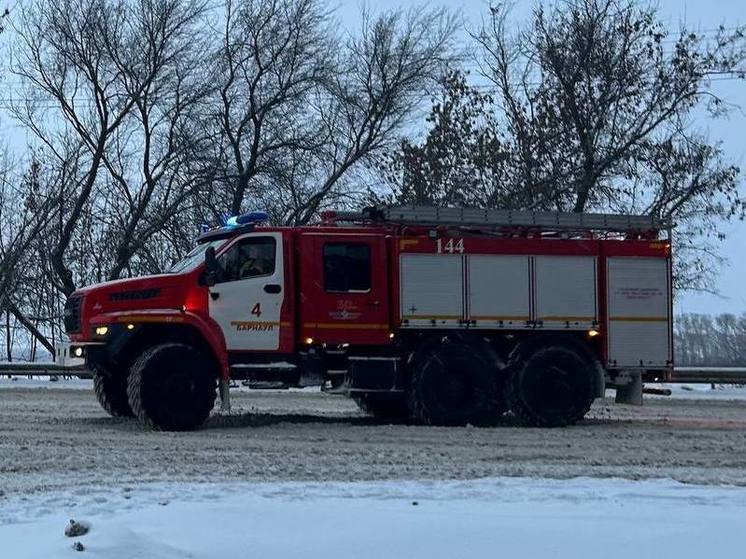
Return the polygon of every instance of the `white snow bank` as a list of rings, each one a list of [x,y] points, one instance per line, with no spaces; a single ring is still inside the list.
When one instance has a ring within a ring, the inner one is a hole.
[[[71,379],[58,376],[56,381],[51,381],[49,376],[35,376],[29,379],[27,375],[12,375],[9,379],[7,375],[0,375],[0,389],[7,388],[16,388],[63,389],[93,390],[93,381],[90,379],[82,379],[75,377]]]
[[[714,389],[710,384],[673,384],[662,383],[658,384],[646,384],[645,387],[654,388],[670,389],[672,393],[670,397],[664,396],[650,395],[646,394],[644,398],[669,398],[693,400],[746,400],[746,386],[721,384],[716,384]]]
[[[456,482],[307,483],[204,485],[146,485],[116,490],[100,490],[0,500],[0,538],[3,556],[12,559],[37,558],[51,559],[77,556],[63,530],[70,517],[91,523],[90,534],[77,538],[87,549],[81,557],[117,559],[158,559],[231,557],[286,558],[318,557],[365,558],[397,557],[418,558],[490,557],[657,558],[742,557],[742,526],[746,511],[746,488],[691,486],[668,481],[494,479]]]

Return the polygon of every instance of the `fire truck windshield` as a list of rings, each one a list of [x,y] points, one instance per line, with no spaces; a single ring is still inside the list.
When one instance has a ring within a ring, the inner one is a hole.
[[[167,271],[167,273],[177,274],[191,271],[204,261],[204,254],[209,247],[213,247],[217,250],[225,241],[225,239],[219,239],[207,243],[203,243],[198,245],[181,260],[173,265]]]

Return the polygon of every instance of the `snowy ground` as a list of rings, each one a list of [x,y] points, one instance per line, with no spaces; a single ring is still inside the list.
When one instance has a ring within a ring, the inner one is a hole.
[[[0,500],[6,496],[94,486],[122,486],[145,482],[326,481],[465,479],[508,476],[565,478],[578,477],[617,477],[631,479],[669,478],[693,484],[746,484],[746,403],[742,400],[648,398],[644,407],[614,405],[609,399],[596,402],[586,421],[570,428],[548,430],[519,427],[509,422],[494,428],[444,428],[385,423],[363,415],[351,400],[310,391],[234,392],[234,412],[229,415],[215,414],[202,429],[188,434],[145,431],[136,421],[107,417],[89,389],[60,389],[64,381],[52,383],[54,390],[22,386],[24,381],[0,381],[12,385],[0,390]]]
[[[341,557],[349,558],[560,557],[586,558],[647,557],[743,557],[742,529],[746,506],[746,390],[740,388],[674,387],[675,398],[648,398],[644,407],[616,406],[608,399],[597,402],[586,421],[567,429],[529,429],[507,424],[494,428],[443,428],[384,424],[361,414],[352,401],[311,391],[234,392],[234,414],[214,416],[203,430],[190,433],[145,432],[135,421],[109,418],[97,405],[88,380],[0,379],[0,559],[84,557],[118,559]],[[62,532],[71,518],[91,524],[91,533],[70,540]],[[71,546],[78,540],[86,549],[79,555]]]
[[[575,479],[563,481],[496,478],[461,482],[313,483],[141,485],[128,490],[91,490],[12,499],[5,504],[0,520],[0,540],[4,557],[12,559],[85,557],[115,559],[157,559],[234,557],[281,558],[377,558],[385,557],[428,558],[485,557],[660,558],[743,557],[742,530],[746,509],[746,488],[689,486],[666,480],[641,481]],[[62,535],[69,518],[87,522],[91,528],[89,534],[71,539]],[[86,549],[79,556],[71,547],[78,540]]]

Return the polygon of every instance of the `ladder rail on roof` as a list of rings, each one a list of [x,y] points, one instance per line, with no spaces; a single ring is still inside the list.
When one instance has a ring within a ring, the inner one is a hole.
[[[546,212],[468,208],[448,208],[428,206],[380,206],[365,209],[361,212],[336,212],[336,219],[340,221],[368,221],[418,225],[446,225],[508,227],[555,230],[588,230],[622,232],[660,231],[671,227],[670,222],[648,215],[631,215],[588,213]]]

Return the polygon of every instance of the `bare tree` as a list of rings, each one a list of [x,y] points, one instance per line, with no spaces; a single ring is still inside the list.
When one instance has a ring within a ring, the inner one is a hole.
[[[215,116],[219,130],[218,138],[224,149],[224,186],[229,196],[227,210],[234,214],[239,213],[252,183],[282,151],[304,149],[315,144],[314,131],[298,124],[307,121],[308,104],[312,94],[331,73],[329,61],[334,44],[325,3],[318,0],[227,0],[221,43],[215,54],[216,61],[214,77],[220,104]]]
[[[199,149],[196,131],[191,125],[191,118],[206,90],[198,78],[200,61],[194,53],[201,53],[198,28],[202,23],[203,3],[172,0],[64,0],[61,4],[39,0],[22,12],[21,42],[14,70],[29,86],[29,102],[15,107],[16,117],[33,131],[44,147],[62,166],[77,140],[82,148],[86,166],[77,165],[77,176],[69,175],[61,197],[65,204],[51,253],[51,262],[61,291],[69,295],[77,285],[69,261],[71,246],[86,214],[94,207],[105,210],[98,225],[109,227],[108,245],[113,247],[108,278],[119,277],[135,256],[187,198],[196,176],[184,171],[193,164],[189,156]],[[63,117],[63,126],[56,125],[53,115]]]
[[[685,140],[691,139],[688,128],[682,125],[694,107],[704,103],[720,111],[725,103],[711,89],[713,75],[736,75],[746,56],[743,27],[730,32],[721,27],[713,41],[685,29],[672,36],[658,19],[655,7],[642,5],[631,0],[573,0],[551,7],[537,6],[528,27],[515,26],[506,3],[494,5],[482,30],[474,35],[482,52],[479,58],[483,74],[493,82],[501,98],[510,135],[516,146],[517,157],[527,189],[534,191],[534,202],[581,212],[590,207],[609,206],[630,207],[632,196],[626,186],[639,177],[645,157],[638,158],[638,150],[662,136],[664,143],[674,131]],[[689,191],[684,185],[678,197],[686,199]]]
[[[132,110],[141,89],[133,93],[119,88],[122,77],[121,71],[110,57],[103,37],[115,37],[124,21],[125,7],[106,0],[63,0],[59,2],[36,1],[21,10],[21,25],[18,30],[20,41],[13,72],[30,85],[28,102],[15,108],[15,115],[60,159],[65,159],[54,142],[55,131],[45,130],[50,117],[46,110],[53,100],[55,115],[63,118],[65,124],[81,138],[90,159],[81,177],[75,177],[64,195],[66,206],[59,228],[56,245],[51,254],[51,261],[61,289],[66,294],[72,293],[77,285],[65,257],[85,207],[91,197],[110,140]]]
[[[56,198],[45,196],[36,189],[35,168],[33,164],[21,184],[17,185],[7,171],[0,171],[0,313],[5,312],[17,320],[33,338],[41,342],[49,351],[53,353],[53,346],[34,320],[27,317],[23,310],[25,292],[18,287],[25,285],[26,264],[30,250],[50,219],[60,210]],[[6,343],[10,341],[9,329],[6,329]]]
[[[375,17],[368,11],[364,12],[361,34],[347,38],[345,49],[338,49],[337,70],[317,102],[318,116],[325,133],[323,146],[314,153],[313,173],[304,174],[296,173],[289,187],[297,201],[286,217],[286,222],[301,224],[309,222],[354,166],[395,143],[407,122],[428,96],[428,88],[435,85],[444,68],[454,60],[453,41],[458,22],[448,11],[441,10],[395,10]]]
[[[521,26],[512,21],[508,4],[496,4],[480,32],[474,35],[479,47],[482,73],[494,84],[502,111],[504,140],[513,146],[512,160],[517,171],[514,189],[525,207],[572,211],[605,210],[627,213],[650,213],[678,221],[676,240],[680,266],[675,277],[677,287],[708,289],[717,258],[713,242],[722,237],[719,226],[733,217],[742,217],[746,207],[739,193],[740,170],[726,160],[720,147],[691,126],[694,108],[706,108],[714,118],[727,113],[728,104],[713,91],[713,79],[743,79],[746,60],[746,27],[719,28],[711,39],[682,27],[677,33],[670,33],[659,19],[655,7],[628,0],[571,0],[550,7],[536,6],[528,26]]]
[[[0,33],[2,33],[5,29],[4,21],[10,14],[9,10],[5,7],[0,13]]]
[[[116,279],[132,264],[132,260],[175,214],[193,193],[202,177],[194,163],[205,139],[203,129],[194,125],[208,89],[201,70],[204,41],[200,40],[200,27],[205,8],[202,3],[167,0],[159,2],[141,1],[135,4],[116,36],[105,37],[108,53],[123,76],[122,85],[135,101],[133,116],[117,135],[117,149],[105,152],[104,163],[113,181],[112,196],[126,202],[125,211],[116,214],[124,217],[116,227],[117,246],[108,279]]]
[[[681,366],[736,366],[743,367],[746,363],[746,315],[738,316],[731,314],[723,314],[714,316],[699,314],[684,314],[676,317],[674,334],[675,362]]]

